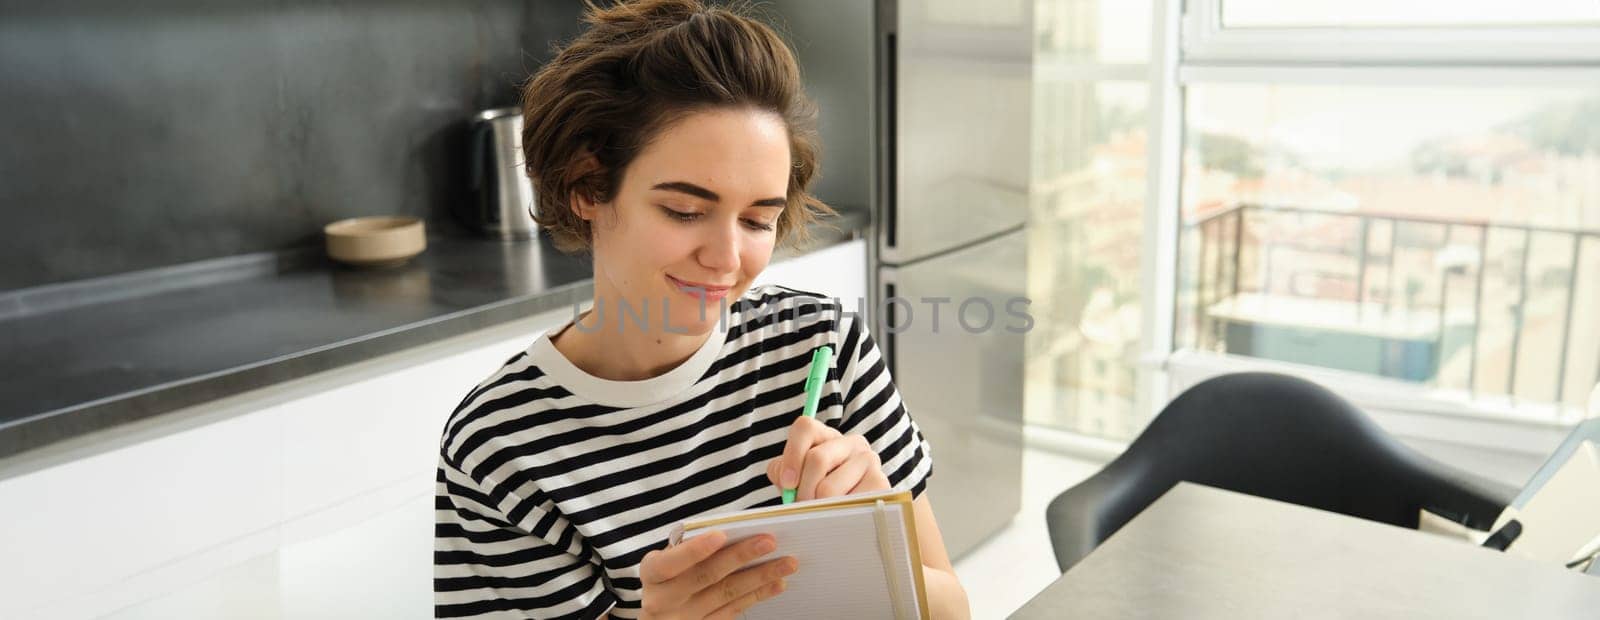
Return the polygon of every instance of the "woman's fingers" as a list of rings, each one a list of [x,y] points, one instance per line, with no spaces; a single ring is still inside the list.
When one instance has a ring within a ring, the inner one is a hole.
[[[790,426],[787,441],[776,471],[771,473],[776,475],[776,482],[780,489],[796,488],[800,484],[807,455],[812,448],[833,438],[840,436],[839,432],[814,419],[801,416]]]
[[[842,435],[836,430],[811,418],[798,418],[790,428],[783,455],[767,464],[767,478],[781,489],[796,489],[796,499],[802,501],[836,496],[868,490],[889,489],[878,455],[861,435]]]
[[[848,460],[854,450],[852,442],[847,438],[839,437],[814,446],[805,454],[799,480],[796,487],[796,500],[804,501],[818,498],[816,488],[820,482]],[[860,472],[856,473],[859,479]]]
[[[887,490],[892,487],[883,469],[879,457],[873,452],[872,459],[873,465],[859,481],[845,494],[852,494],[866,492]]]
[[[770,585],[795,572],[798,562],[792,557],[785,557],[746,569],[741,568],[776,550],[776,540],[770,535],[759,535],[726,544],[726,533],[714,531],[673,547],[647,553],[641,564],[641,580],[643,584],[643,611],[647,617],[670,616],[702,617],[724,608],[741,610],[777,593],[767,591]],[[674,571],[674,577],[662,579],[663,575]],[[694,563],[683,566],[693,558]]]
[[[745,610],[757,603],[774,597],[786,590],[786,584],[782,579],[747,594],[739,600],[729,604],[717,610],[707,617],[708,620],[729,620],[740,617]]]
[[[736,616],[751,605],[777,594],[771,591],[772,586],[781,585],[784,578],[795,573],[798,567],[798,561],[792,557],[784,557],[742,570],[729,575],[713,586],[702,590],[691,599],[689,609],[715,617],[728,612],[728,617]]]
[[[886,490],[890,487],[879,456],[861,435],[848,435],[830,442],[847,444],[851,451],[844,461],[828,472],[812,491],[814,498],[826,498],[868,491]]]
[[[870,468],[876,466],[877,460],[870,452],[852,452],[847,459],[825,475],[813,488],[811,498],[819,499],[839,496],[848,494],[861,483],[863,478],[870,474]]]
[[[726,534],[721,531],[713,531],[668,548],[649,552],[641,561],[640,572],[641,581],[647,584],[665,583],[678,577],[718,552],[726,542]]]
[[[674,592],[698,597],[703,591],[716,589],[719,583],[742,567],[776,550],[776,541],[771,535],[758,535],[730,544],[690,569],[684,572],[667,584]],[[701,608],[701,613],[706,613],[715,608],[732,600],[731,598],[715,606]]]

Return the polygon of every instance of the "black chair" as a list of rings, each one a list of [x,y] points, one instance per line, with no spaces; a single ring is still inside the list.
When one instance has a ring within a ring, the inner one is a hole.
[[[1048,529],[1058,564],[1063,573],[1181,480],[1410,528],[1417,528],[1420,508],[1476,530],[1486,531],[1515,494],[1515,489],[1466,474],[1422,456],[1392,438],[1354,406],[1320,386],[1293,377],[1266,373],[1244,373],[1216,377],[1194,386],[1172,401],[1125,451],[1102,470],[1056,497],[1047,508]]]

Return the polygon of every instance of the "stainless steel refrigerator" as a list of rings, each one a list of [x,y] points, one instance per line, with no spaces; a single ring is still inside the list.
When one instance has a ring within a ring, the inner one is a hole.
[[[1025,243],[1030,162],[1033,3],[950,0],[788,0],[769,5],[797,52],[810,94],[818,100],[824,152],[817,194],[835,207],[871,209],[875,225],[868,261],[874,299],[868,301],[875,332],[908,408],[931,443],[935,463],[930,495],[951,556],[961,556],[1012,521],[1021,504],[1023,331],[1027,326]]]

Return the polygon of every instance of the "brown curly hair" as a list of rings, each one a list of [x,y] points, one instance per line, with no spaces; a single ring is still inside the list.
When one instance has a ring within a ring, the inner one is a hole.
[[[585,251],[592,247],[590,222],[577,216],[569,203],[578,194],[598,204],[612,201],[628,165],[659,132],[692,112],[716,108],[743,107],[776,113],[787,126],[791,161],[786,203],[775,228],[779,244],[803,242],[807,223],[835,212],[808,192],[820,158],[815,105],[804,93],[797,64],[789,47],[770,27],[745,14],[744,8],[708,8],[698,0],[641,0],[602,8],[586,0],[586,31],[565,47],[523,87],[523,163],[537,193],[534,218],[563,252]]]

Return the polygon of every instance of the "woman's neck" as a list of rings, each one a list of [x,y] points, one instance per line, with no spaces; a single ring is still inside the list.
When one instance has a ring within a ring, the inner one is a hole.
[[[702,347],[711,334],[681,334],[617,321],[612,312],[595,313],[590,311],[576,318],[571,326],[552,337],[552,345],[575,366],[596,378],[617,381],[639,381],[659,376],[679,366]]]

